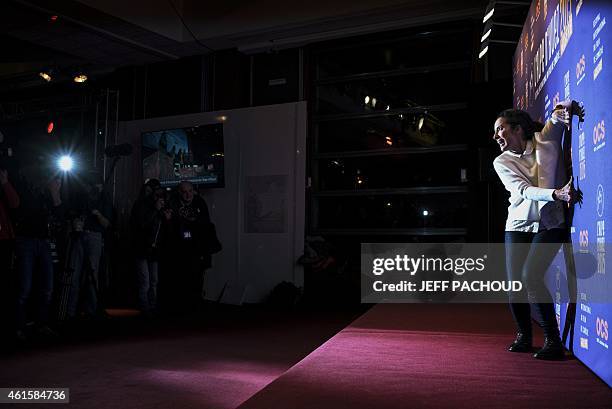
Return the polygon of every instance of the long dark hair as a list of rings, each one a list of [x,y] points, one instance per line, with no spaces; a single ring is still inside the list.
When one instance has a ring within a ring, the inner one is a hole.
[[[507,109],[499,113],[498,118],[504,118],[509,125],[514,129],[519,126],[524,130],[523,137],[524,140],[529,140],[533,139],[534,133],[542,130],[543,126],[540,122],[535,122],[527,112],[522,110],[514,109]]]

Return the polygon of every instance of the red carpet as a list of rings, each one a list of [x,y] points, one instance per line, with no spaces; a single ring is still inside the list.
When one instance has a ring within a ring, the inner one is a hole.
[[[77,342],[45,347],[34,347],[23,351],[0,355],[0,387],[70,387],[70,408],[173,409],[191,408],[204,409],[231,409],[235,408],[347,325],[355,316],[351,313],[322,314],[278,313],[263,311],[237,310],[231,313],[210,312],[212,317],[201,323],[166,324],[149,327],[132,320],[123,321],[120,328],[110,328],[107,336],[82,335]],[[20,404],[14,407],[41,409],[47,406],[58,409],[62,404]]]
[[[612,392],[607,386],[578,361],[572,358],[559,362],[544,362],[533,359],[530,354],[514,354],[503,351],[514,335],[507,305],[422,305],[378,305],[315,351],[286,373],[242,405],[239,409],[265,409],[284,408],[301,409],[348,408],[355,409],[412,408],[469,408],[612,409]]]

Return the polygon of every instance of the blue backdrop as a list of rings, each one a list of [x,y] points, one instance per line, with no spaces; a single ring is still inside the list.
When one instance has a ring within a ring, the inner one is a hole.
[[[514,106],[529,111],[532,116],[542,122],[548,119],[557,102],[567,99],[572,99],[583,102],[587,112],[584,124],[579,125],[575,119],[572,135],[572,158],[574,178],[577,186],[584,192],[584,204],[576,209],[571,230],[574,249],[593,260],[591,272],[578,262],[578,297],[573,346],[575,355],[612,387],[612,360],[609,348],[609,323],[612,317],[612,294],[601,294],[602,290],[611,288],[612,272],[607,247],[605,225],[612,226],[612,210],[609,205],[612,188],[612,147],[606,143],[606,124],[612,125],[612,64],[605,53],[612,44],[612,32],[606,20],[612,12],[612,2],[603,0],[534,0],[532,4],[514,58]],[[563,271],[549,282],[553,295],[566,288],[564,263],[558,257],[553,266],[560,266]],[[561,327],[565,324],[567,304],[563,302],[556,305]]]

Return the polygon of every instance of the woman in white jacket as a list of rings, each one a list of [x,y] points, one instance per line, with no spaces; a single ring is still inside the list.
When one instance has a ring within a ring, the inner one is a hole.
[[[534,305],[542,320],[542,325],[545,335],[545,345],[533,356],[539,359],[555,360],[564,358],[564,351],[560,338],[552,299],[544,283],[544,274],[563,242],[567,240],[568,235],[564,207],[578,200],[580,193],[572,188],[572,180],[566,177],[561,145],[564,127],[569,126],[572,115],[584,116],[584,110],[576,101],[566,101],[556,106],[549,121],[543,127],[534,122],[526,111],[511,109],[500,112],[495,123],[493,139],[497,142],[502,152],[494,161],[493,165],[499,177],[510,194],[507,220],[505,230],[506,258],[506,268],[509,280],[520,280],[526,290],[510,294],[510,307],[518,328],[517,338],[508,349],[513,352],[530,352],[532,347],[531,313],[527,295],[535,300]]]

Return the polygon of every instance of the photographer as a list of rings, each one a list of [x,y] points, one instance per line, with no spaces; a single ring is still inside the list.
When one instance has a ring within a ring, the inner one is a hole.
[[[171,253],[171,271],[166,271],[174,307],[184,312],[197,313],[202,304],[203,298],[203,281],[205,270],[211,266],[211,254],[218,252],[220,248],[219,242],[210,238],[215,235],[205,200],[195,193],[193,183],[186,181],[182,181],[177,188],[177,196],[170,203],[171,212],[169,239]]]
[[[112,206],[110,200],[103,191],[103,184],[100,175],[91,175],[85,189],[77,200],[72,220],[72,230],[67,257],[66,285],[69,287],[66,313],[68,318],[72,319],[76,317],[80,297],[85,317],[90,318],[98,316],[100,312],[98,306],[99,273],[100,261],[104,243],[103,235],[110,225],[110,221],[112,213]]]
[[[25,332],[27,308],[33,283],[37,282],[38,301],[35,322],[35,329],[38,334],[44,336],[55,336],[54,332],[48,327],[49,319],[49,312],[53,289],[53,268],[50,244],[51,234],[50,229],[55,220],[62,220],[65,209],[60,194],[62,184],[59,177],[54,177],[45,186],[33,185],[24,180],[18,185],[19,190],[20,204],[16,211],[15,222],[15,249],[17,261],[18,295],[17,299],[16,320],[17,329],[16,334],[18,340],[25,341]],[[40,179],[31,176],[31,180]]]
[[[9,180],[7,170],[0,168],[0,311],[0,322],[4,322],[9,319],[7,311],[10,311],[9,300],[12,300],[13,281],[11,278],[15,238],[13,226],[9,212],[19,206],[19,197]]]
[[[132,236],[132,247],[135,257],[138,288],[138,305],[141,312],[144,316],[148,316],[155,312],[157,305],[157,293],[160,249],[164,232],[164,220],[170,218],[170,210],[166,208],[165,192],[158,179],[149,179],[142,187],[138,198],[131,211],[130,224]]]

